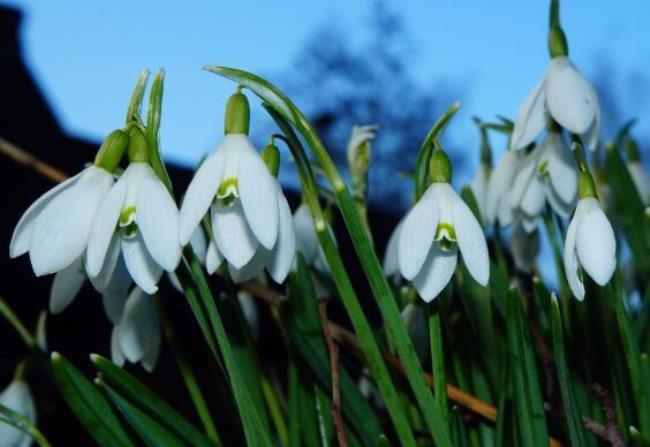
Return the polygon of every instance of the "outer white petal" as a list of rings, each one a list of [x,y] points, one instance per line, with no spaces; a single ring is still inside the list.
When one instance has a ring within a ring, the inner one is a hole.
[[[585,205],[586,209],[578,225],[576,240],[577,252],[580,263],[584,269],[595,282],[602,286],[609,282],[614,272],[616,265],[616,243],[614,233],[611,224],[600,207],[597,200],[593,198],[587,198],[580,201],[589,203]]]
[[[448,251],[441,251],[437,243],[434,243],[429,252],[426,260],[419,273],[414,277],[412,281],[420,296],[425,302],[429,302],[435,298],[444,288],[447,285],[453,274],[457,263],[457,250],[453,249]]]
[[[96,277],[102,269],[109,246],[125,201],[128,185],[128,178],[125,173],[115,184],[101,204],[96,214],[88,242],[88,246],[86,254],[86,268],[87,272],[90,277]]]
[[[545,192],[544,184],[539,176],[535,174],[531,179],[527,187],[519,205],[520,209],[529,217],[535,217],[540,215],[544,209],[546,195]]]
[[[56,314],[61,312],[72,302],[79,292],[86,278],[83,259],[80,257],[67,267],[56,274],[54,278],[50,294],[49,307],[51,313]]]
[[[550,132],[545,145],[545,156],[548,161],[548,173],[552,187],[562,201],[568,204],[574,203],[576,199],[578,174],[574,159],[569,149],[564,142],[559,134],[555,132]]]
[[[231,207],[225,207],[218,204],[213,205],[211,215],[212,221],[213,235],[219,251],[236,269],[243,267],[253,256],[259,245],[258,241],[249,226],[247,221],[240,201],[236,201]],[[274,196],[274,202],[277,203],[277,199]]]
[[[557,193],[549,183],[550,182],[546,182],[544,186],[546,197],[548,201],[551,205],[554,211],[558,213],[563,219],[568,219],[575,208],[575,201],[570,203],[566,203],[561,199]]]
[[[112,362],[118,366],[122,367],[125,362],[125,358],[120,345],[120,326],[114,326],[111,335],[111,343],[110,347],[111,355]]]
[[[162,269],[150,255],[141,236],[138,232],[138,235],[130,238],[122,238],[122,251],[125,264],[129,273],[136,284],[145,292],[149,294],[154,294],[157,290],[157,284],[162,273]]]
[[[36,413],[33,398],[30,390],[27,384],[21,380],[14,380],[0,395],[0,403],[18,413],[24,416],[34,424],[36,421]],[[0,446],[5,447],[21,447],[31,445],[31,437],[19,430],[3,422],[0,422]]]
[[[398,258],[399,242],[400,233],[403,220],[400,221],[395,228],[388,241],[384,257],[383,268],[385,275],[390,276],[399,273],[399,262]]]
[[[279,213],[275,191],[275,180],[270,174],[260,155],[255,150],[246,139],[247,145],[243,145],[240,149],[239,160],[237,170],[237,176],[240,198],[247,221],[253,233],[262,246],[270,250],[275,244],[278,235],[279,219]]]
[[[521,203],[530,183],[537,174],[537,168],[540,156],[543,152],[538,148],[525,156],[519,165],[511,186],[510,195],[511,206],[516,209],[521,205]]]
[[[229,273],[233,281],[237,284],[243,283],[252,280],[260,274],[264,268],[269,256],[269,251],[260,247],[251,260],[247,264],[240,268],[235,268],[232,264],[228,264]]]
[[[489,257],[487,245],[483,231],[471,210],[460,197],[456,195],[453,204],[453,225],[456,233],[457,243],[463,258],[463,260],[470,273],[478,283],[484,286],[487,285],[489,278]]]
[[[155,175],[143,180],[139,188],[136,207],[137,225],[149,252],[155,261],[166,271],[172,271],[178,266],[181,256],[181,247],[178,241],[178,219],[179,213],[175,203],[169,192]]]
[[[201,220],[206,214],[214,198],[222,178],[225,167],[225,151],[223,147],[226,143],[228,136],[225,137],[221,145],[217,148],[216,152],[212,154],[201,164],[189,185],[184,197],[181,207],[179,217],[179,232],[178,236],[180,244],[183,246],[189,242],[193,233],[199,224]]]
[[[487,187],[489,179],[489,169],[481,165],[478,170],[473,180],[470,184],[470,188],[475,196],[479,209],[482,218],[485,218],[486,209],[487,193]]]
[[[488,223],[494,224],[496,220],[500,204],[507,200],[509,206],[509,200],[505,198],[508,196],[508,190],[513,177],[514,171],[516,164],[516,154],[511,151],[506,151],[500,159],[488,181],[486,195],[485,217]]]
[[[435,195],[435,190],[432,184],[427,190],[420,200],[409,212],[404,218],[399,237],[398,248],[398,258],[400,270],[402,274],[407,280],[411,280],[415,277],[422,267],[428,255],[432,245],[438,223],[439,215],[438,204]]]
[[[581,200],[577,206],[575,214],[568,227],[564,247],[563,258],[564,266],[568,284],[573,294],[577,299],[582,301],[584,299],[585,291],[584,285],[582,281],[580,267],[576,250],[576,243],[577,231],[584,207]]]
[[[214,240],[211,240],[208,246],[206,257],[206,269],[209,274],[213,274],[221,265],[224,259],[223,257],[217,248]]]
[[[155,298],[147,295],[137,287],[130,294],[125,306],[124,313],[120,326],[120,346],[126,358],[133,363],[142,359],[148,351],[154,337],[159,330],[157,323],[157,311],[155,305]]]
[[[84,170],[75,176],[70,178],[50,189],[36,200],[23,214],[13,232],[10,244],[10,257],[14,258],[23,254],[29,250],[29,244],[35,221],[39,214],[47,205],[50,201],[60,193],[73,186],[84,172]]]
[[[190,240],[191,247],[201,263],[205,264],[207,253],[207,249],[208,243],[207,238],[205,232],[201,226],[197,226]]]
[[[116,265],[110,280],[105,288],[102,292],[102,301],[105,312],[110,321],[116,326],[122,318],[125,303],[128,296],[128,291],[133,282],[125,264],[123,257],[120,257]]]
[[[586,132],[582,135],[582,139],[589,148],[594,152],[597,148],[599,139],[599,135],[601,124],[601,114],[600,105],[598,104],[594,121]]]
[[[293,222],[295,233],[297,249],[303,256],[307,264],[311,265],[315,260],[318,255],[319,249],[319,243],[316,235],[312,217],[309,208],[306,204],[301,204],[295,212],[293,216]]]
[[[86,170],[73,187],[64,190],[51,200],[42,210],[34,223],[33,231],[30,243],[30,259],[34,270],[37,275],[49,274],[62,270],[82,255],[87,246],[88,240],[96,212],[101,202],[113,183],[112,176],[107,172],[99,168],[91,167]]]
[[[279,229],[277,241],[267,260],[266,269],[275,282],[282,283],[286,278],[290,270],[295,257],[296,245],[292,214],[286,199],[278,184],[277,188],[277,199],[279,210]]]
[[[157,322],[157,326],[151,334],[150,344],[144,356],[141,360],[142,367],[149,373],[153,372],[159,355],[161,345],[162,337],[161,330]],[[158,317],[156,313],[155,317],[158,322]]]
[[[545,79],[541,79],[529,94],[517,113],[517,117],[514,127],[511,140],[510,149],[515,150],[522,149],[532,142],[544,128],[546,124],[545,101]]]
[[[106,254],[103,267],[97,276],[89,278],[93,286],[98,292],[102,293],[106,288],[110,282],[119,259],[120,259],[121,247],[121,240],[119,235],[116,231],[113,235]],[[86,272],[88,269],[87,264],[86,266]]]
[[[532,217],[524,215],[521,215],[521,224],[523,228],[526,232],[530,234],[537,230],[539,222],[540,217],[538,216],[534,216]]]
[[[555,120],[564,128],[576,134],[582,134],[588,131],[595,119],[599,107],[596,93],[591,85],[567,57],[552,59],[546,76],[546,101],[549,112]]]

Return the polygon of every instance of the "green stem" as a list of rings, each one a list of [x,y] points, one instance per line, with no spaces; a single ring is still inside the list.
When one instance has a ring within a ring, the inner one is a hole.
[[[4,299],[0,298],[0,313],[10,324],[14,328],[18,334],[29,348],[32,348],[38,345],[37,344],[35,338],[26,327],[12,309],[6,302]]]
[[[214,440],[218,445],[222,445],[218,432],[210,414],[210,412],[191,367],[180,346],[177,340],[171,319],[170,319],[162,299],[158,297],[157,301],[162,321],[163,331],[168,343],[171,352],[176,362],[193,404],[202,423],[206,433],[210,439]]]
[[[444,356],[440,314],[441,302],[433,302],[428,304],[429,318],[428,323],[433,377],[435,397],[441,412],[442,417],[447,427],[449,423],[449,417],[447,399],[445,361]]]
[[[286,447],[289,443],[289,436],[288,431],[276,393],[274,389],[266,375],[262,374],[260,379],[262,391],[272,420],[282,445]]]

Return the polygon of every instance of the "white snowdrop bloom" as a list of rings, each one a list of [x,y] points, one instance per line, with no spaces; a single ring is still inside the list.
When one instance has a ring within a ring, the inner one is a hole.
[[[198,169],[186,192],[180,211],[179,237],[181,245],[186,245],[205,214],[210,210],[213,233],[214,248],[236,269],[241,269],[249,263],[260,246],[268,250],[274,249],[279,232],[280,209],[276,182],[269,172],[263,160],[244,134],[227,134],[216,151],[207,158]],[[212,256],[208,247],[208,261]]]
[[[86,270],[91,280],[105,284],[112,278],[114,269],[121,255],[128,271],[134,282],[147,293],[152,294],[157,291],[157,284],[163,270],[170,272],[176,268],[181,259],[181,248],[178,242],[178,210],[172,196],[147,163],[134,161],[127,168],[106,197],[97,213],[90,237],[86,257]]]
[[[400,233],[404,219],[403,219],[398,222],[387,243],[383,263],[383,268],[384,272],[387,277],[393,277],[399,273],[399,263],[398,254]]]
[[[133,363],[140,362],[145,370],[150,372],[154,369],[160,349],[161,341],[161,324],[154,297],[146,294],[139,287],[135,287],[124,304],[121,316],[118,323],[114,326],[111,336],[111,355],[113,362],[120,366],[124,364],[125,360]]]
[[[485,219],[487,223],[492,225],[498,223],[505,228],[513,222],[514,215],[511,202],[512,184],[517,173],[520,163],[519,154],[512,151],[507,150],[502,156],[489,178],[487,186],[487,190],[485,204]]]
[[[275,282],[282,283],[286,278],[294,261],[296,249],[296,242],[292,216],[290,208],[278,182],[274,178],[274,188],[276,192],[275,202],[278,210],[279,218],[279,225],[277,239],[272,249],[268,249],[262,245],[258,247],[253,256],[242,268],[235,268],[232,262],[228,264],[229,272],[231,277],[236,284],[248,281],[254,278],[265,268]],[[218,253],[218,243],[211,241],[211,249],[213,253]],[[212,262],[208,269],[209,274],[212,267],[216,263]]]
[[[546,128],[548,116],[569,132],[580,135],[591,149],[596,149],[600,124],[600,109],[596,91],[566,55],[552,58],[549,66],[542,80],[535,86],[521,106],[518,112],[513,131],[510,149],[515,150],[522,149],[531,143]]]
[[[616,242],[614,232],[610,223],[600,206],[598,201],[592,192],[588,194],[579,194],[583,197],[579,201],[567,231],[563,256],[564,265],[568,283],[573,294],[579,300],[584,299],[585,290],[582,278],[582,271],[586,272],[597,284],[603,286],[612,278],[616,265]],[[595,190],[592,180],[591,191]]]
[[[650,179],[645,171],[641,162],[637,160],[628,162],[627,167],[631,177],[640,196],[642,200],[645,204],[650,204]]]
[[[474,177],[470,183],[469,186],[477,202],[481,215],[485,220],[487,206],[488,188],[490,177],[491,167],[481,164]]]
[[[568,218],[575,206],[577,194],[577,184],[578,172],[570,151],[559,133],[551,131],[539,148],[533,149],[522,161],[511,188],[511,204],[513,209],[522,216],[527,230],[535,229],[537,224],[530,226],[542,213],[547,201],[557,213],[564,218]]]
[[[510,247],[515,266],[519,270],[525,272],[531,272],[535,266],[536,259],[539,254],[540,246],[539,231],[529,231],[520,220],[514,227],[511,238]]]
[[[375,138],[378,127],[377,125],[365,125],[359,126],[355,125],[352,129],[348,142],[347,149],[347,160],[351,175],[354,181],[366,174],[370,163],[370,155],[369,145],[364,144],[370,142]]]
[[[241,307],[242,313],[250,330],[252,337],[257,339],[259,332],[259,316],[254,297],[249,292],[241,290],[236,294]]]
[[[437,296],[451,279],[457,263],[458,249],[472,277],[483,286],[487,284],[489,277],[489,259],[486,241],[481,227],[470,209],[457,194],[448,183],[432,183],[419,201],[409,212],[404,219],[399,236],[398,260],[402,276],[413,283],[422,299],[429,302]]]
[[[64,270],[81,257],[87,246],[93,221],[101,203],[113,185],[113,175],[106,170],[95,165],[90,165],[75,176],[68,179],[46,192],[30,206],[20,219],[13,233],[10,245],[10,256],[13,258],[29,252],[32,268],[37,276],[54,273]]]
[[[15,379],[0,394],[0,404],[22,415],[32,423],[36,423],[36,412],[33,398],[31,392],[27,383],[19,379]],[[32,443],[32,439],[30,435],[21,431],[6,423],[0,421],[0,447],[29,447]]]

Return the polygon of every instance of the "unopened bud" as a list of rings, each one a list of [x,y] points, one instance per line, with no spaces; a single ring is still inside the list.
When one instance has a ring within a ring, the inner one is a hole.
[[[95,158],[94,163],[97,166],[102,168],[111,173],[117,169],[126,149],[129,144],[129,138],[127,134],[121,130],[117,129],[109,134],[102,143]]]

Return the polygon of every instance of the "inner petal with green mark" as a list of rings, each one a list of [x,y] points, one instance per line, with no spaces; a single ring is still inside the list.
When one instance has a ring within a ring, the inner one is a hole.
[[[439,243],[441,249],[445,250],[451,250],[454,246],[456,242],[456,237],[454,227],[450,223],[444,222],[438,223],[434,240]]]
[[[134,237],[137,233],[137,225],[135,221],[136,213],[136,206],[130,206],[123,209],[119,216],[118,225],[122,231],[122,236],[128,238]]]
[[[548,169],[549,163],[547,159],[543,159],[538,165],[537,170],[537,174],[539,177],[543,177],[547,175],[548,175]]]
[[[239,196],[238,185],[236,177],[227,177],[222,181],[217,190],[216,197],[223,205],[228,206],[232,205],[236,200]]]

